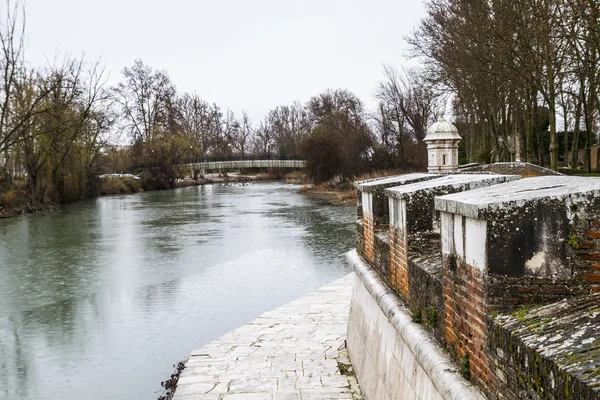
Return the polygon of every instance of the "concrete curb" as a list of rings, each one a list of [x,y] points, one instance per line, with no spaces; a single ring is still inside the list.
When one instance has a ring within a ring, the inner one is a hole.
[[[405,308],[396,297],[387,288],[372,268],[361,259],[355,249],[346,254],[347,261],[353,268],[357,276],[376,302],[383,313],[402,338],[438,391],[447,400],[485,400],[483,394],[474,386],[459,375],[457,367],[439,347],[425,330],[417,324],[413,323]]]

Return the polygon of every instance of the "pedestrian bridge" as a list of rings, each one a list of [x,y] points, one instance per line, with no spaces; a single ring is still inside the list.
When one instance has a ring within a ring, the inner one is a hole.
[[[237,160],[233,161],[213,161],[193,163],[184,164],[185,169],[193,171],[220,170],[227,170],[245,168],[304,168],[306,165],[306,160]]]

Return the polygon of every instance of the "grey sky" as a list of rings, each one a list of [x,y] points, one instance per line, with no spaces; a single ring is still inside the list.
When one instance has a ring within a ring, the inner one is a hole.
[[[386,63],[399,68],[406,64],[406,46],[402,37],[411,31],[424,13],[422,1],[369,0],[307,0],[297,1],[275,0],[221,0],[217,1],[165,0],[26,0],[27,29],[27,59],[37,65],[66,52],[79,57],[84,52],[88,61],[102,56],[112,83],[118,82],[123,67],[132,65],[134,59],[139,58],[152,67],[166,70],[180,92],[195,91],[206,100],[238,113],[245,109],[256,123],[269,109],[298,100],[303,102],[327,88],[346,88],[354,92],[370,107],[374,106],[373,93],[382,75],[382,64]]]

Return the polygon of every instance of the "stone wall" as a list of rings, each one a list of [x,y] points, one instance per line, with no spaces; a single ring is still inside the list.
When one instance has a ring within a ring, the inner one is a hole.
[[[375,235],[374,250],[374,261],[373,266],[377,268],[377,272],[384,282],[389,283],[391,280],[391,271],[389,267],[391,264],[390,239],[388,232],[380,232]]]
[[[352,363],[366,400],[393,400],[397,399],[428,400],[454,399],[459,400],[483,400],[481,393],[461,377],[457,369],[420,324],[412,323],[409,311],[391,294],[375,272],[362,261],[355,251],[348,254],[348,261],[353,267],[357,275],[352,296],[348,328],[347,345]]]
[[[413,256],[408,262],[409,269],[408,273],[410,277],[409,286],[409,297],[408,304],[414,319],[420,319],[423,326],[430,330],[434,337],[440,344],[444,344],[444,325],[445,313],[441,271],[436,262],[432,262],[429,258]]]
[[[356,245],[356,249],[360,256],[364,258],[366,258],[364,253],[365,249],[364,223],[361,215],[361,219],[360,219],[355,223],[356,233],[356,240],[355,238]]]
[[[466,175],[442,177],[387,189],[389,209],[389,229],[374,222],[372,256],[364,258],[366,268],[379,278],[385,291],[367,291],[391,323],[395,312],[389,310],[390,299],[403,304],[405,314],[418,323],[443,347],[459,369],[491,399],[551,399],[572,398],[595,399],[600,386],[600,380],[590,380],[600,368],[597,364],[600,352],[584,351],[582,356],[573,356],[588,347],[600,348],[592,336],[578,342],[578,332],[572,332],[579,347],[570,347],[571,353],[559,352],[563,357],[579,360],[577,366],[565,371],[559,358],[546,357],[544,348],[535,344],[549,339],[540,329],[548,320],[538,319],[525,335],[515,334],[514,325],[506,324],[507,318],[534,304],[554,304],[564,298],[578,299],[600,291],[600,179],[558,176],[548,176],[518,181],[508,177]],[[350,319],[360,326],[366,324],[373,327],[376,340],[386,341],[385,324],[369,319],[372,306]],[[376,383],[367,386],[379,390],[373,374],[382,377],[394,371],[382,371],[377,348],[370,356],[355,353],[357,357],[370,357],[376,368],[374,373],[365,368],[360,372]],[[596,305],[587,311],[591,318],[600,315],[600,297],[591,296],[589,301]],[[368,348],[373,345],[365,332],[358,332],[362,343]],[[396,357],[398,348],[386,348]],[[363,193],[363,214],[368,213],[365,203]],[[560,338],[562,327],[553,332]],[[512,182],[491,186],[504,180]],[[362,232],[366,244],[368,232]],[[374,180],[369,187],[378,187]]]
[[[541,353],[531,345],[545,336],[530,335],[522,344],[523,354],[514,352],[516,344],[506,334],[513,333],[488,322],[489,315],[500,312],[512,312],[519,306],[550,303],[568,297],[579,296],[599,290],[595,279],[594,260],[599,244],[593,237],[597,234],[592,229],[600,216],[600,180],[557,177],[537,178],[436,198],[436,207],[441,213],[443,269],[443,284],[445,311],[445,341],[458,364],[467,359],[473,382],[477,383],[489,398],[542,398],[538,397],[521,397],[528,391],[508,382],[509,366],[515,360],[524,360],[525,364],[540,359]],[[534,370],[521,370],[520,382],[534,392],[539,391],[534,384]],[[551,389],[545,388],[549,398],[563,398],[556,385]],[[515,345],[504,346],[505,340]],[[544,367],[561,368],[555,364]]]

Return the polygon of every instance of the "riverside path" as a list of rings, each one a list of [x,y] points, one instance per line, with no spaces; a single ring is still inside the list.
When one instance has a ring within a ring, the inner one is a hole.
[[[177,385],[174,400],[317,400],[332,399],[339,400],[362,399],[358,386],[352,375],[345,373],[344,366],[349,364],[344,345],[348,320],[350,299],[354,277],[353,273],[272,311],[263,314],[253,321],[224,335],[205,346],[191,353]]]

